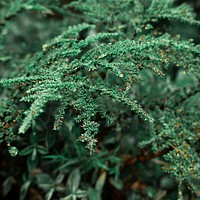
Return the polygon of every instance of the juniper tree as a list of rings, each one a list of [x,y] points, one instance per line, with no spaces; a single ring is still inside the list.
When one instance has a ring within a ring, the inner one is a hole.
[[[120,147],[120,140],[114,143],[114,151],[108,144],[107,137],[111,134],[116,138],[116,133],[123,140],[126,131],[130,132],[137,140],[137,148],[133,153],[132,164],[142,161],[140,154],[147,149],[153,152],[150,157],[146,156],[143,160],[149,160],[161,155],[163,170],[177,179],[179,199],[184,199],[183,188],[185,183],[196,196],[200,196],[199,179],[199,121],[200,117],[199,108],[199,60],[200,46],[192,39],[186,39],[179,35],[172,34],[169,28],[172,22],[186,23],[192,26],[199,26],[200,22],[196,20],[193,12],[189,5],[183,4],[175,6],[173,0],[152,1],[139,0],[115,1],[110,0],[104,1],[91,0],[81,1],[22,1],[4,1],[0,3],[1,48],[2,78],[0,82],[1,86],[1,127],[0,142],[6,145],[12,156],[16,156],[19,148],[21,156],[29,155],[27,159],[28,171],[24,183],[21,187],[21,198],[25,198],[28,188],[36,183],[46,192],[46,199],[53,199],[53,195],[58,195],[61,199],[84,198],[95,199],[100,198],[101,191],[106,178],[106,174],[115,175],[115,181],[120,177],[120,167],[126,160],[123,156],[129,151]],[[8,43],[13,36],[11,30],[17,31],[17,25],[26,17],[33,21],[31,14],[36,14],[37,20],[41,20],[41,28],[35,27],[44,35],[34,36],[38,33],[24,33],[23,39],[34,37],[39,41],[32,46],[30,42],[24,41],[26,45],[20,45],[12,51],[13,44]],[[105,170],[99,178],[93,178],[97,181],[96,188],[87,191],[78,190],[80,179],[80,170],[89,172],[93,168]],[[47,154],[46,158],[57,160],[58,164],[50,166],[58,176],[54,181],[46,174],[39,174],[36,182],[30,175],[33,170],[38,167],[45,171],[43,154]],[[65,186],[59,185],[75,166],[81,169],[75,171],[69,176],[68,183],[75,176],[79,180],[74,190],[66,191],[70,183]],[[66,150],[72,140],[65,137],[67,128],[73,140],[72,147]],[[87,169],[86,165],[90,165],[98,159],[98,164]],[[81,142],[89,149],[90,155],[83,148]],[[49,31],[45,31],[45,23],[49,23]],[[44,184],[48,182],[53,182],[45,188]],[[60,152],[60,148],[65,152],[63,156]],[[189,81],[184,83],[181,78]]]

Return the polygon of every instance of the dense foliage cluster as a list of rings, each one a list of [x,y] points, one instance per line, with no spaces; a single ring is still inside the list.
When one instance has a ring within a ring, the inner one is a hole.
[[[200,21],[196,20],[195,15],[190,5],[168,0],[59,0],[55,1],[45,0],[1,0],[0,5],[0,90],[1,94],[0,105],[0,120],[1,170],[0,179],[2,183],[2,198],[11,198],[12,192],[16,192],[20,200],[27,199],[93,200],[108,199],[195,199],[200,197],[200,158],[199,154],[200,122],[200,79],[199,56],[200,50],[198,29]]]

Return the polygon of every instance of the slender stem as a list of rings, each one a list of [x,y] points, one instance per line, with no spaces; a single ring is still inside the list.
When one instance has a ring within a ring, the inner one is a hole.
[[[183,200],[182,186],[182,181],[183,180],[179,179],[178,188],[178,200]]]

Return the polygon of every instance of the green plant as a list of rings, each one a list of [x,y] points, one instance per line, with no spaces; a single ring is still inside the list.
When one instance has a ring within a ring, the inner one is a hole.
[[[199,63],[200,48],[197,37],[193,39],[182,37],[184,30],[180,31],[179,36],[169,29],[176,23],[189,24],[191,29],[195,32],[200,23],[195,17],[190,6],[186,4],[175,5],[173,0],[140,0],[114,1],[110,0],[48,1],[22,1],[1,1],[0,6],[0,26],[1,30],[0,43],[1,54],[0,58],[2,69],[0,115],[0,141],[3,147],[8,149],[13,159],[6,162],[9,168],[8,172],[2,174],[4,181],[3,187],[4,195],[8,194],[12,187],[17,181],[20,192],[19,198],[24,199],[35,190],[38,198],[53,199],[118,199],[122,198],[131,199],[159,199],[163,197],[174,199],[198,198],[200,196],[199,179],[200,175],[199,140],[200,113],[199,108],[199,82],[200,78]],[[162,188],[156,188],[156,183],[147,181],[155,176],[158,182],[163,174],[162,169],[174,177],[178,184],[178,196],[174,193]],[[12,165],[17,165],[20,169],[14,173]],[[107,186],[113,190],[113,196],[106,190]],[[186,184],[192,192],[188,197]],[[7,152],[3,150],[3,157],[7,157]],[[148,168],[150,172],[145,170],[144,165]],[[22,162],[25,157],[26,165]],[[134,170],[139,171],[138,175]]]

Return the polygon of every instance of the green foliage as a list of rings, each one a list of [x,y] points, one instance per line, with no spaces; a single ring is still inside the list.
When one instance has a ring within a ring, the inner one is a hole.
[[[199,86],[200,76],[199,63],[200,46],[197,40],[181,37],[184,30],[178,35],[172,33],[170,29],[171,25],[177,22],[196,27],[200,24],[190,6],[186,4],[175,5],[173,0],[135,0],[117,1],[109,0],[47,1],[22,0],[18,1],[0,1],[0,63],[1,71],[0,89],[1,93],[0,108],[0,144],[15,158],[7,163],[11,169],[1,175],[4,181],[2,187],[4,196],[8,195],[14,184],[19,184],[19,199],[23,200],[30,195],[32,190],[38,190],[38,195],[48,199],[74,200],[79,199],[86,200],[115,199],[119,198],[128,199],[160,199],[164,197],[171,199],[183,199],[196,198],[200,197],[199,179],[200,175],[199,138],[200,115],[199,108],[200,93]],[[178,196],[171,191],[170,184],[164,189],[155,187],[159,184],[149,180],[154,179],[159,182],[163,171],[171,175],[178,183]],[[107,191],[109,187],[114,191],[113,196]],[[188,197],[186,184],[192,192]],[[3,150],[2,157],[8,157],[7,152]],[[21,160],[26,160],[25,166],[20,166]],[[20,167],[19,171],[13,172],[15,166]],[[140,173],[133,173],[136,169]],[[147,173],[145,166],[149,169]],[[163,165],[162,169],[158,165]]]

